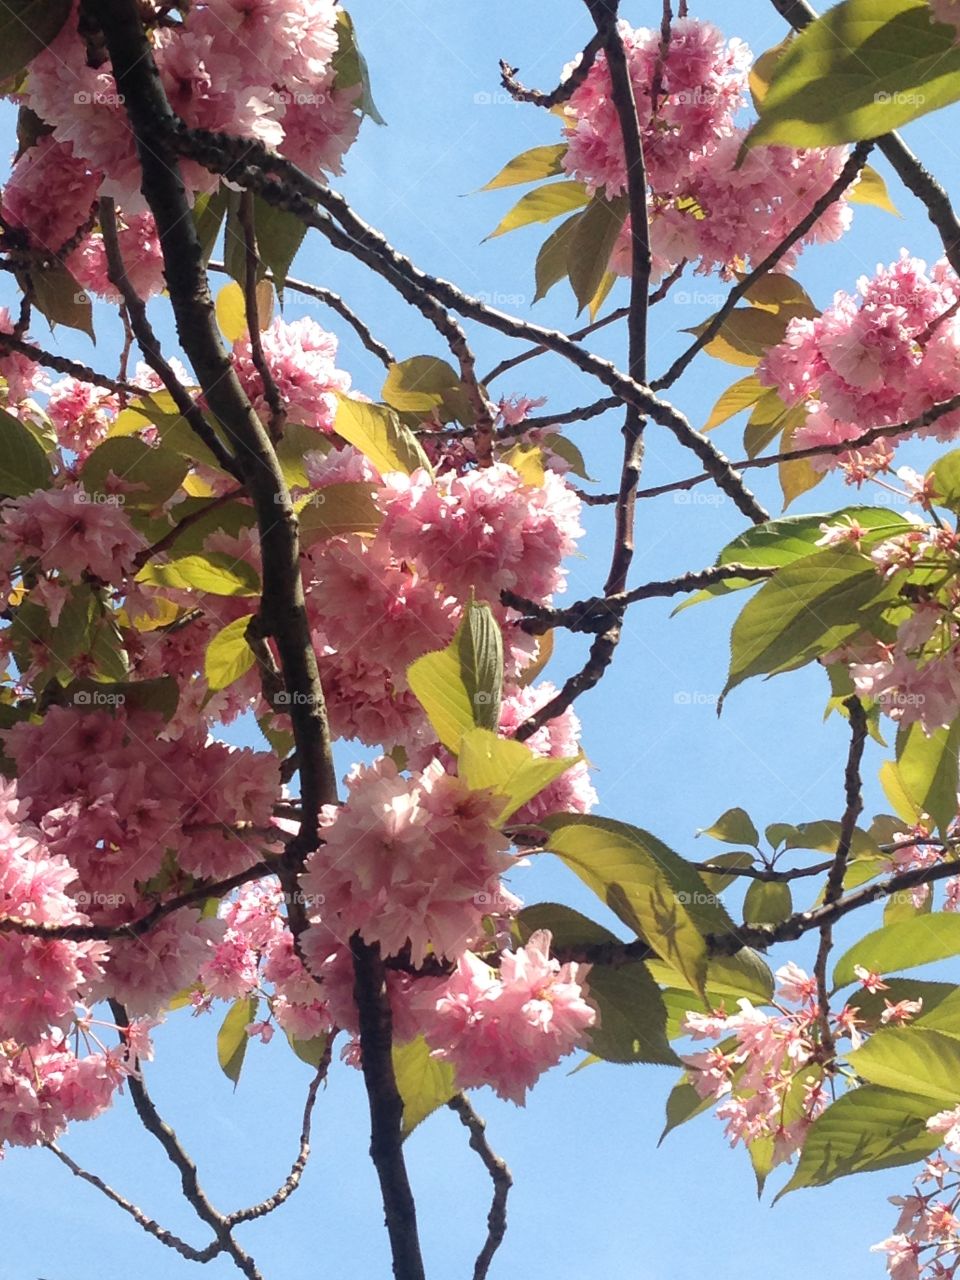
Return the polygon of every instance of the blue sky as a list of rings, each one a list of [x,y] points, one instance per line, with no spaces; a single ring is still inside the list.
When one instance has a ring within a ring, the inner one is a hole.
[[[524,1111],[479,1093],[491,1141],[515,1172],[508,1237],[492,1272],[569,1280],[691,1280],[704,1276],[789,1280],[836,1273],[858,1280],[882,1276],[883,1264],[866,1249],[891,1230],[893,1212],[884,1197],[906,1188],[909,1170],[873,1175],[758,1205],[747,1155],[727,1150],[718,1121],[703,1116],[656,1146],[672,1071],[599,1065],[570,1077],[561,1068],[540,1082]],[[549,87],[590,34],[582,0],[461,0],[456,5],[400,0],[390,5],[355,0],[351,7],[388,128],[365,125],[339,189],[417,263],[510,310],[527,311],[540,228],[480,244],[510,203],[512,192],[473,194],[512,154],[559,137],[553,117],[510,103],[498,86],[498,58],[519,66],[523,81]],[[729,628],[739,603],[719,602],[669,618],[670,603],[653,601],[635,607],[609,680],[579,706],[603,813],[644,826],[688,857],[708,856],[693,834],[732,804],[747,807],[759,824],[840,816],[846,733],[840,720],[821,722],[827,682],[810,670],[739,688],[717,720],[713,704],[726,672]],[[309,1070],[280,1042],[252,1048],[236,1093],[215,1066],[216,1017],[197,1020],[180,1011],[162,1030],[148,1080],[161,1110],[197,1158],[208,1193],[222,1209],[260,1199],[282,1180],[293,1157]],[[274,1216],[241,1232],[269,1280],[308,1276],[377,1280],[391,1273],[377,1190],[367,1155],[367,1110],[359,1074],[338,1064],[316,1111],[313,1161],[295,1198]],[[134,1269],[145,1280],[186,1275],[192,1265],[162,1247],[42,1151],[15,1152],[0,1166],[1,1280],[111,1280]],[[419,1206],[428,1274],[441,1280],[469,1275],[484,1229],[490,1188],[453,1114],[440,1112],[411,1137],[407,1150]],[[135,1123],[126,1098],[107,1117],[69,1133],[63,1146],[165,1224],[199,1244],[207,1237],[179,1196],[176,1174]],[[858,206],[853,231],[838,244],[807,253],[797,273],[819,305],[906,246],[921,257],[938,257],[936,235],[878,158],[903,218]],[[706,565],[743,524],[732,504],[703,488],[695,501],[656,500],[640,509],[634,583]],[[309,238],[295,272],[341,292],[401,357],[438,350],[432,330],[381,283],[317,238]],[[557,410],[593,399],[595,388],[551,356],[524,366],[494,385],[502,392],[546,395]],[[783,23],[763,0],[702,0],[692,8],[761,52],[783,36]],[[682,346],[678,332],[709,314],[718,283],[700,279],[686,288],[700,300],[664,302],[653,314],[650,364],[656,374]],[[918,121],[905,132],[912,145],[944,178],[956,173],[956,110]],[[610,513],[588,511],[584,557],[570,566],[573,597],[599,591],[609,553]],[[557,897],[599,916],[602,912],[565,870],[545,861],[514,877],[514,886],[528,901]],[[604,488],[610,487],[619,459],[619,415],[609,415],[570,430]],[[704,358],[676,391],[676,404],[701,424],[720,390],[745,372]],[[290,298],[289,315],[310,314],[342,335],[341,361],[362,391],[377,396],[383,371],[332,314]],[[659,429],[649,429],[644,483],[658,484],[699,470]],[[561,285],[533,314],[543,323],[575,327],[573,298]],[[106,326],[96,354],[71,334],[50,341],[112,370],[116,354]],[[833,481],[796,505],[798,510],[834,510],[855,497]],[[562,641],[548,673],[559,682],[583,658],[580,641]],[[484,369],[512,350],[500,337],[478,330],[475,343]],[[866,766],[868,814],[885,808],[874,778],[881,756],[871,746]],[[626,3],[623,14],[637,25],[658,21],[659,2]],[[772,475],[761,472],[755,488],[773,511],[780,505]],[[623,360],[622,337],[603,334],[595,349]],[[720,447],[739,453],[737,423],[719,430]],[[233,1269],[220,1259],[206,1269],[215,1278]],[[902,457],[922,464],[927,452],[911,447]],[[803,946],[777,958],[809,959]],[[608,306],[623,302],[621,283]]]

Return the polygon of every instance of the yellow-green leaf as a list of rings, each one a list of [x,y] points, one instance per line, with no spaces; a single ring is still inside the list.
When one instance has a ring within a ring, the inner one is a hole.
[[[371,404],[341,396],[334,426],[335,432],[362,452],[383,476],[395,471],[409,474],[421,467],[432,474],[429,460],[412,432],[402,424],[394,411],[382,405]]]
[[[497,823],[502,823],[580,759],[580,757],[560,758],[538,756],[522,743],[510,738],[501,738],[489,729],[477,727],[467,731],[461,739],[458,761],[458,774],[471,790],[491,790],[505,801],[496,819]]]
[[[253,614],[246,614],[229,623],[213,637],[207,648],[204,661],[204,671],[208,686],[213,691],[224,689],[245,674],[255,664],[255,656],[246,638],[247,629],[252,619]]]
[[[219,1065],[226,1076],[236,1085],[239,1079],[249,1038],[246,1031],[247,1025],[255,1019],[258,1005],[258,996],[252,995],[236,1000],[230,1007],[218,1033],[217,1040],[217,1053]]]
[[[543,450],[539,446],[525,443],[518,443],[502,454],[500,460],[514,468],[518,473],[525,484],[532,487],[542,487],[545,481],[546,470]]]
[[[25,426],[5,410],[0,410],[0,494],[9,497],[19,497],[50,485],[51,469],[43,449],[34,436]]]
[[[848,202],[874,206],[897,216],[901,216],[891,199],[884,179],[871,165],[865,165],[861,171],[859,181],[847,190]]]
[[[767,393],[767,389],[759,381],[755,374],[751,374],[735,383],[724,391],[715,404],[704,426],[703,431],[710,430],[726,421],[758,401]]]
[[[395,1079],[403,1104],[402,1137],[406,1138],[426,1117],[449,1101],[457,1092],[454,1068],[449,1062],[433,1057],[424,1037],[420,1036],[405,1044],[393,1046],[392,1054]]]
[[[562,161],[567,149],[566,144],[554,144],[531,148],[514,157],[487,183],[480,190],[485,191],[517,185],[555,176],[563,172]]]
[[[494,729],[498,725],[503,674],[503,649],[499,627],[488,606],[471,601],[455,636],[445,649],[428,653],[411,664],[407,671],[407,682],[427,714],[440,742],[456,755],[463,735],[476,726]]]
[[[376,504],[374,486],[360,482],[346,482],[327,486],[310,494],[297,506],[301,545],[308,546],[326,538],[350,534],[373,535],[382,521],[382,514]]]
[[[217,322],[224,336],[229,343],[233,344],[247,333],[247,320],[245,296],[240,284],[235,281],[229,281],[219,291],[216,298],[215,308]]]
[[[584,184],[574,181],[562,181],[544,185],[524,195],[504,217],[487,239],[491,239],[516,229],[536,223],[544,223],[589,203],[590,197]]]
[[[442,404],[445,394],[458,389],[460,385],[459,375],[448,362],[433,356],[416,356],[390,366],[381,394],[384,402],[400,412],[426,413]]]
[[[260,581],[256,570],[246,562],[223,553],[207,553],[203,555],[188,555],[163,564],[149,563],[137,574],[137,581],[152,585],[184,590],[194,590],[222,596],[254,596],[260,593]]]

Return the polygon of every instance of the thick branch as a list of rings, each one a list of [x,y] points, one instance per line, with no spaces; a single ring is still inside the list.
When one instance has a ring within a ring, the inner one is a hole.
[[[366,945],[358,934],[351,939],[355,979],[354,993],[359,1012],[361,1060],[371,1117],[371,1137],[370,1154],[378,1174],[383,1200],[386,1224],[391,1243],[395,1280],[425,1280],[418,1236],[415,1204],[409,1182],[402,1149],[403,1104],[397,1085],[392,1062],[392,1015],[385,980],[385,971],[378,945]]]

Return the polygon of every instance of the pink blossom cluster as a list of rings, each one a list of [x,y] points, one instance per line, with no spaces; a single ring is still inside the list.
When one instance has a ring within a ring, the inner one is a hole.
[[[843,148],[797,150],[784,147],[759,147],[739,156],[747,130],[734,122],[747,100],[747,76],[753,55],[741,40],[726,41],[713,25],[691,17],[672,22],[669,45],[662,49],[660,31],[619,23],[639,113],[648,187],[648,215],[656,278],[683,260],[697,262],[700,273],[718,271],[726,277],[749,261],[758,261],[783,240],[837,178],[846,156]],[[627,183],[622,135],[605,56],[601,53],[565,108],[567,149],[564,170],[610,200],[624,194]],[[782,262],[789,268],[805,243],[837,239],[849,226],[851,215],[846,200],[837,200]],[[629,218],[611,260],[613,269],[625,275],[631,271]]]
[[[596,1008],[587,1000],[589,965],[561,962],[550,956],[551,932],[543,930],[533,933],[522,948],[501,953],[499,971],[469,950],[460,956],[456,971],[436,998],[433,1025],[428,1024],[425,1035],[436,1056],[454,1065],[457,1085],[464,1089],[490,1084],[500,1096],[522,1105],[526,1094],[543,1072],[583,1045],[588,1032],[597,1022]]]
[[[356,766],[348,778],[349,795],[345,804],[330,816],[322,847],[312,855],[301,881],[308,903],[316,904],[312,914],[345,942],[357,932],[369,943],[379,943],[384,954],[394,955],[409,946],[412,962],[419,965],[431,949],[438,956],[454,957],[479,939],[489,900],[500,892],[499,877],[513,862],[503,850],[504,841],[495,824],[499,803],[493,794],[471,791],[437,761],[408,777],[401,774],[392,760],[384,757],[369,766]]]
[[[960,1159],[960,1107],[934,1114],[925,1125],[931,1133],[942,1135],[943,1149],[927,1159],[915,1180],[912,1194],[891,1197],[891,1202],[899,1211],[893,1234],[872,1247],[874,1252],[883,1253],[891,1280],[947,1280],[960,1272]]]
[[[102,239],[95,227],[98,196],[113,196],[120,204],[120,249],[130,281],[144,298],[163,288],[162,260],[153,219],[144,209],[136,151],[123,100],[102,47],[90,45],[76,5],[57,38],[31,61],[25,83],[14,96],[40,119],[39,137],[20,151],[0,199],[0,219],[9,247],[62,257],[82,288],[114,302],[117,293],[109,282]],[[161,81],[174,111],[190,126],[255,139],[274,148],[310,172],[342,173],[342,158],[358,134],[360,85],[338,88],[335,60],[341,11],[333,0],[204,0],[186,7],[181,20],[158,23],[149,34]],[[213,192],[220,180],[190,160],[181,165],[190,195]]]
[[[730,1047],[719,1045],[684,1057],[691,1081],[701,1097],[717,1099],[716,1115],[726,1122],[726,1134],[734,1146],[741,1141],[747,1146],[772,1137],[774,1166],[788,1160],[802,1145],[811,1123],[829,1102],[821,1072],[816,1063],[819,1012],[816,981],[791,961],[776,972],[777,988],[774,1013],[768,1013],[745,998],[738,1000],[737,1014],[687,1012],[682,1029],[695,1040],[734,1040]]]
[[[787,405],[803,405],[807,420],[794,435],[793,448],[842,444],[873,428],[908,421],[957,393],[957,366],[960,355],[960,284],[945,259],[929,267],[903,250],[897,261],[858,281],[856,296],[838,291],[831,307],[814,319],[792,318],[784,341],[767,352],[757,371],[764,385],[775,387]],[[897,438],[882,438],[859,450],[825,455],[816,462],[823,468],[840,465],[851,479],[860,479],[888,467]],[[960,412],[945,414],[916,434],[943,440],[954,438],[960,425]]]

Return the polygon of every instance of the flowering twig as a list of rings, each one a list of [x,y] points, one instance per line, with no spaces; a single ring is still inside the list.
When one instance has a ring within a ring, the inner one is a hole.
[[[653,391],[669,388],[683,373],[697,354],[721,331],[726,320],[737,304],[762,277],[772,270],[788,251],[806,235],[829,208],[858,177],[874,144],[869,141],[860,143],[853,149],[836,179],[777,246],[732,288],[720,309],[709,321],[704,329],[660,378],[650,384]]]
[[[469,1145],[479,1156],[489,1174],[493,1184],[493,1195],[488,1217],[488,1233],[484,1245],[475,1262],[473,1280],[486,1280],[491,1262],[505,1235],[507,1225],[506,1208],[509,1192],[513,1184],[512,1175],[505,1161],[492,1150],[485,1134],[486,1123],[474,1110],[467,1096],[463,1093],[459,1093],[449,1100],[448,1105],[458,1116],[470,1134]]]

